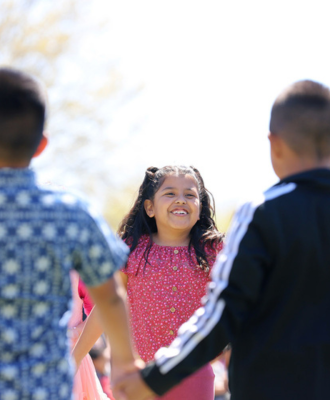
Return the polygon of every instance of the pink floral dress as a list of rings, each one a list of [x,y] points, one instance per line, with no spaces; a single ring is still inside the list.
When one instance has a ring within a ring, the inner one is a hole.
[[[180,326],[189,319],[192,315],[201,305],[201,300],[206,292],[206,286],[210,279],[210,271],[205,271],[199,267],[193,247],[189,255],[188,246],[171,247],[153,244],[148,255],[148,262],[145,266],[144,252],[149,243],[149,237],[145,235],[140,238],[137,248],[130,254],[126,268],[122,270],[127,276],[127,292],[130,314],[130,320],[134,343],[137,352],[142,359],[147,362],[153,359],[158,348],[170,345],[176,336]],[[196,373],[161,398],[170,400],[199,399],[207,400],[214,398],[214,375],[209,364]],[[210,266],[214,263],[217,254],[222,248],[221,242],[215,250],[209,246],[206,250]]]

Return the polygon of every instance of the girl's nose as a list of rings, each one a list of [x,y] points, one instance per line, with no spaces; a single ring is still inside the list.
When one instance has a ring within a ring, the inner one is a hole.
[[[179,204],[185,204],[186,202],[186,200],[184,196],[180,196],[176,199],[176,203]]]

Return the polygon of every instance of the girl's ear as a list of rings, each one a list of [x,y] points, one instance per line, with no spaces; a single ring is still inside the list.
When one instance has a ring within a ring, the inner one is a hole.
[[[144,208],[146,213],[150,218],[154,217],[155,213],[154,215],[154,209],[152,201],[148,199],[147,198],[144,202]]]

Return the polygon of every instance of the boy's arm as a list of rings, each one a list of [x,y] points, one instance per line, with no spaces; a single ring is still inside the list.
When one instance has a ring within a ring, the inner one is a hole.
[[[145,384],[144,389],[141,389],[141,396],[147,396],[151,389],[159,395],[162,395],[182,380],[213,359],[234,339],[241,330],[241,328],[260,298],[260,294],[271,258],[264,244],[264,233],[259,222],[264,218],[259,218],[255,222],[254,211],[247,205],[236,214],[224,250],[219,256],[212,273],[212,281],[209,285],[205,306],[198,309],[190,319],[180,327],[177,338],[173,341],[169,348],[162,348],[156,353],[154,362],[149,364],[139,373]],[[114,393],[128,393],[127,399],[134,400],[134,396],[130,395],[139,378],[137,373],[118,381],[114,388]],[[125,399],[119,395],[118,399]],[[143,388],[143,384],[138,386]]]

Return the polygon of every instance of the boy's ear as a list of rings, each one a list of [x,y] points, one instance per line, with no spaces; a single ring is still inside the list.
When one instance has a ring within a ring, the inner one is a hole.
[[[277,158],[281,158],[282,152],[282,141],[281,137],[277,135],[270,132],[269,131],[268,138],[270,142],[271,154]]]
[[[46,147],[48,143],[47,133],[46,135],[45,131],[42,136],[41,140],[33,156],[33,158],[37,157],[38,156],[43,152]]]
[[[150,218],[154,217],[154,209],[152,201],[148,199],[147,198],[144,202],[144,208],[146,213]]]

